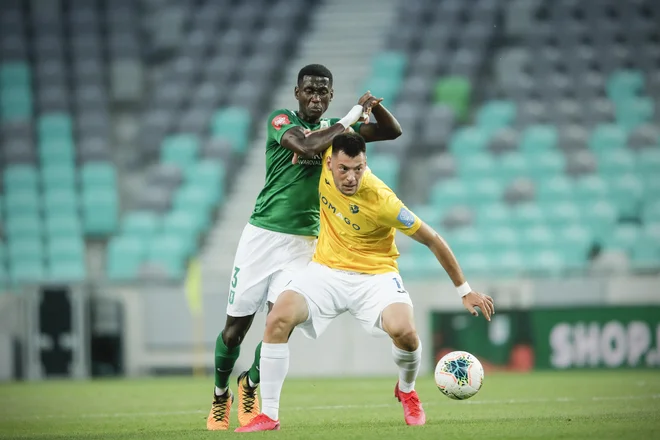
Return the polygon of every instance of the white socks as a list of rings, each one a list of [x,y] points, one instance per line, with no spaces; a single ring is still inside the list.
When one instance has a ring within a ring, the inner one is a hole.
[[[262,412],[273,420],[279,420],[279,405],[282,388],[289,368],[289,350],[288,343],[271,344],[263,342],[261,350],[260,366],[261,378],[261,388]]]
[[[395,362],[399,369],[399,390],[405,393],[408,393],[414,390],[415,382],[417,376],[420,368],[422,347],[420,342],[418,348],[412,352],[401,350],[392,343],[392,354]]]

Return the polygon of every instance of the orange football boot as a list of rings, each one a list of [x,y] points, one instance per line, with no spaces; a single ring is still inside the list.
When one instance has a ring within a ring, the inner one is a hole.
[[[230,410],[233,400],[233,395],[229,389],[221,396],[216,396],[214,391],[214,397],[211,410],[207,419],[207,429],[212,431],[223,430],[229,430]]]
[[[248,371],[244,371],[237,379],[238,389],[238,419],[240,426],[247,426],[260,412],[260,405],[257,393],[257,386],[253,387],[250,387],[248,379]]]
[[[423,408],[418,396],[417,392],[413,390],[409,393],[400,392],[398,381],[397,383],[394,392],[395,397],[401,402],[404,410],[404,416],[405,422],[409,425],[424,425],[426,420]]]
[[[280,425],[279,421],[273,420],[265,414],[261,413],[254,417],[251,422],[247,425],[236,429],[235,432],[252,432],[280,430]]]

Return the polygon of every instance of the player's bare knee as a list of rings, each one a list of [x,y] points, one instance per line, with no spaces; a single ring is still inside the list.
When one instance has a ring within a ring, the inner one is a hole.
[[[406,351],[414,351],[418,348],[419,344],[419,338],[416,329],[411,325],[403,326],[399,328],[393,329],[390,335],[395,345],[399,348]]]
[[[267,317],[264,337],[264,341],[269,342],[286,342],[295,326],[305,321],[307,314],[306,303],[300,294],[292,291],[286,291],[280,295]]]
[[[223,335],[223,341],[225,345],[229,348],[234,348],[240,346],[245,336],[247,330],[244,330],[237,325],[231,325],[224,328]]]

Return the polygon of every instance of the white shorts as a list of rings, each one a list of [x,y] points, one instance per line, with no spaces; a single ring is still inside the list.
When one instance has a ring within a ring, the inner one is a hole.
[[[394,303],[404,303],[413,306],[409,295],[404,286],[399,273],[395,272],[380,274],[366,274],[336,270],[311,261],[306,270],[298,272],[286,289],[296,291],[305,297],[309,311],[308,320],[297,327],[309,338],[316,339],[323,333],[333,319],[347,311],[351,313],[361,324],[366,331],[373,336],[382,336],[386,335],[382,328],[381,317],[382,311],[388,306]]]
[[[230,280],[227,314],[234,317],[240,317],[252,315],[259,311],[264,309],[266,302],[274,302],[295,273],[305,268],[312,258],[316,243],[316,237],[299,236],[275,232],[263,229],[248,223],[243,230],[236,252]]]

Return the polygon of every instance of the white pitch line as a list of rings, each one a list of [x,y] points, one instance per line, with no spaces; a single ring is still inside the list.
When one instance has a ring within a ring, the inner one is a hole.
[[[425,402],[423,406],[449,405],[453,404],[464,405],[494,405],[546,403],[585,401],[617,401],[655,399],[660,399],[660,394],[645,395],[603,396],[577,398],[567,397],[493,400],[483,400],[449,401],[441,402],[437,401]],[[167,416],[206,414],[208,410],[182,410],[180,411],[146,412],[81,414],[77,415],[62,414],[18,416],[0,417],[0,421],[5,420],[57,419],[104,418],[158,417]],[[320,411],[354,409],[372,409],[396,407],[401,404],[367,404],[365,405],[340,405],[283,407],[282,411]]]

